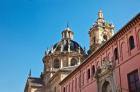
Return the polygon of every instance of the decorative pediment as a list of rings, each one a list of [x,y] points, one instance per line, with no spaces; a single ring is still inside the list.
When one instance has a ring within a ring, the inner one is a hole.
[[[110,74],[112,71],[114,67],[112,62],[107,59],[105,59],[104,61],[103,59],[103,64],[101,66],[97,67],[96,73],[95,74],[95,78],[98,78],[104,76],[102,75]]]

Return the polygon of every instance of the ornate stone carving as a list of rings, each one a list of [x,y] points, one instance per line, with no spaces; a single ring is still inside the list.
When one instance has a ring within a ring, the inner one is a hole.
[[[113,63],[107,59],[106,59],[102,61],[104,62],[103,63],[102,66],[98,66],[95,74],[95,78],[98,78],[106,74],[107,73],[112,71],[113,69]]]
[[[114,76],[114,70],[113,72],[115,65],[115,64],[106,57],[102,62],[102,65],[98,67],[97,67],[95,75],[96,81],[97,79],[98,92],[118,92],[118,89],[117,91],[116,86],[114,78],[115,74]]]

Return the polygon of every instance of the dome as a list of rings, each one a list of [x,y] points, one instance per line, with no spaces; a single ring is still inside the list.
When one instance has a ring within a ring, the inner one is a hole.
[[[46,52],[46,54],[49,54],[57,52],[57,53],[61,52],[59,53],[63,52],[61,53],[66,52],[75,52],[85,55],[85,52],[82,48],[77,42],[73,40],[73,36],[74,34],[71,29],[67,26],[68,27],[64,29],[61,34],[62,34],[62,39],[60,41],[53,45],[51,49]]]
[[[61,40],[61,41],[55,44],[49,52],[49,53],[56,52],[78,52],[82,54],[84,54],[85,53],[81,46],[75,41],[71,40]]]

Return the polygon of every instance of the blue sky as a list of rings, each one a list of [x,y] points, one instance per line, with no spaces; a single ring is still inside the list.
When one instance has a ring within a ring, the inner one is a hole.
[[[86,46],[87,50],[89,46],[89,41],[88,32],[93,23],[95,22],[97,17],[97,13],[101,8],[104,13],[105,20],[112,22],[116,26],[115,31],[117,31],[140,11],[140,0],[0,0],[0,64],[0,74],[1,72],[0,81],[0,86],[1,92],[23,92],[25,84],[28,74],[29,70],[32,69],[32,76],[39,76],[41,71],[43,70],[43,66],[42,59],[45,50],[61,39],[61,33],[66,26],[68,21],[71,28],[75,32],[74,39],[80,43],[82,47]]]

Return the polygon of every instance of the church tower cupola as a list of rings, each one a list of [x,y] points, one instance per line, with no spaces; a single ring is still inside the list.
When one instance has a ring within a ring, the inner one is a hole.
[[[104,20],[103,12],[100,10],[99,9],[98,16],[98,17],[96,21],[90,29],[89,33],[90,39],[90,48],[89,53],[94,51],[98,48],[104,43],[112,37],[114,33],[114,25],[113,24],[108,22]]]
[[[68,39],[73,40],[73,36],[74,34],[70,28],[68,24],[67,27],[67,29],[66,27],[62,33],[62,39]]]
[[[103,19],[103,14],[102,10],[99,10],[98,14],[98,18],[101,19]]]
[[[97,22],[98,26],[103,26],[104,20],[103,14],[102,10],[99,10],[98,15],[98,17]]]

